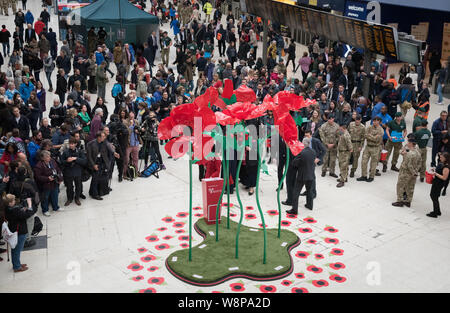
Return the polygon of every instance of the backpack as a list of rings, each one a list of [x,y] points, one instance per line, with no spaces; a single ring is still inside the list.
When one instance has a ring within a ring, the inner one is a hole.
[[[137,178],[137,171],[135,167],[134,166],[134,165],[129,164],[127,168],[127,177],[132,181]]]
[[[412,105],[411,100],[412,94],[412,90],[406,89],[402,89],[401,92],[401,100],[400,107],[403,109],[407,110],[411,109]]]
[[[219,42],[222,38],[222,35],[219,31],[216,36],[216,38]]]
[[[112,93],[112,97],[115,98],[122,92],[122,86],[118,83],[116,83],[113,87],[111,93]]]
[[[159,162],[155,161],[154,161],[145,169],[141,172],[141,177],[146,178],[147,178],[153,175],[154,176],[159,179],[159,174],[157,173],[161,170]]]
[[[36,236],[41,232],[43,228],[43,224],[39,217],[37,216],[35,216],[34,221],[34,226],[31,234],[32,236]]]

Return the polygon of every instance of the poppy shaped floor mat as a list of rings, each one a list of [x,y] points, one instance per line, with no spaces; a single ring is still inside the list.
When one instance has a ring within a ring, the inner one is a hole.
[[[219,225],[219,242],[215,239],[216,225],[207,225],[203,218],[196,222],[194,228],[204,239],[201,243],[192,248],[192,261],[188,261],[189,249],[178,250],[169,255],[165,264],[170,273],[184,282],[198,286],[213,286],[235,278],[245,278],[258,281],[267,281],[280,279],[291,274],[293,270],[293,263],[290,251],[300,244],[300,240],[296,234],[283,228],[279,239],[277,229],[267,229],[267,241],[266,264],[263,264],[263,230],[259,228],[251,228],[241,224],[239,244],[239,258],[235,259],[236,233],[238,224],[230,219],[230,229],[226,228],[227,222],[226,217],[222,217],[222,221]]]

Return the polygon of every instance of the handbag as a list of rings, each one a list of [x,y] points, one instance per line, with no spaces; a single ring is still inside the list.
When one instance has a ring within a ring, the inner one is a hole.
[[[2,225],[2,236],[5,241],[6,242],[7,242],[9,246],[13,249],[17,246],[18,240],[18,226],[16,232],[12,233],[9,228],[8,226],[8,222],[5,220]]]

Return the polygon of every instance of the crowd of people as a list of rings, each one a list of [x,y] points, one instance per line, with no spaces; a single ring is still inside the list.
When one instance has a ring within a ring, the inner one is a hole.
[[[363,70],[364,55],[354,49],[343,59],[339,42],[328,47],[322,38],[314,37],[306,52],[299,58],[296,54],[296,43],[282,35],[279,23],[272,23],[269,29],[267,51],[257,51],[262,38],[263,23],[260,18],[248,15],[234,16],[230,7],[223,8],[221,1],[153,1],[148,9],[160,18],[161,25],[170,25],[170,31],[153,32],[142,45],[118,41],[108,48],[105,30],[90,28],[86,42],[79,41],[69,25],[61,38],[47,25],[51,18],[45,6],[37,21],[17,9],[15,20],[16,28],[12,36],[5,25],[0,33],[4,62],[0,76],[0,106],[1,144],[4,150],[0,160],[0,192],[5,195],[2,209],[11,229],[18,229],[19,243],[12,253],[14,271],[19,272],[28,268],[20,262],[20,252],[24,246],[33,246],[32,233],[35,215],[39,205],[44,215],[50,217],[50,204],[54,212],[64,211],[59,202],[60,185],[64,184],[66,191],[65,206],[80,205],[86,197],[82,184],[90,179],[89,196],[99,201],[111,192],[110,182],[116,166],[118,181],[135,179],[150,163],[157,162],[160,169],[166,169],[160,148],[165,143],[158,140],[158,125],[178,105],[191,102],[210,87],[215,87],[221,94],[224,80],[230,79],[235,89],[244,85],[254,90],[259,105],[265,97],[286,90],[309,99],[311,104],[299,112],[291,112],[294,118],[302,117],[302,123],[298,126],[299,138],[306,147],[289,165],[286,178],[287,199],[282,203],[293,207],[288,213],[297,214],[299,194],[307,197],[306,207],[312,210],[316,191],[315,165],[322,166],[322,178],[328,174],[338,180],[337,188],[342,188],[361,166],[361,175],[356,181],[369,183],[389,169],[398,172],[397,199],[393,206],[411,206],[417,176],[423,183],[427,166],[427,144],[432,137],[432,156],[430,165],[436,168],[431,191],[433,210],[428,216],[440,216],[439,197],[445,195],[449,179],[449,116],[444,107],[438,119],[429,124],[428,117],[431,106],[429,84],[412,68],[403,67],[397,80],[395,75],[388,76],[387,61],[373,59],[369,73]],[[240,177],[236,177],[237,160],[230,163],[231,193],[240,181],[252,195],[256,186],[257,162],[246,157]],[[277,153],[278,179],[283,189],[282,179],[287,157],[284,143],[280,138],[281,145]],[[274,125],[273,113],[268,112],[264,117],[247,121],[247,125]],[[447,63],[440,66],[437,82],[442,90],[449,77],[449,67]],[[110,91],[115,104],[106,103],[107,84],[113,78],[115,82]],[[200,167],[200,179],[211,174],[220,176],[220,171]],[[414,109],[414,124],[407,127],[404,117]],[[369,79],[369,97],[363,97],[364,79]],[[143,10],[147,8],[144,1],[138,1]],[[162,63],[155,64],[159,51]],[[12,38],[13,46],[11,54],[8,46]],[[263,61],[263,54],[267,55],[267,65]],[[287,73],[292,62],[292,74]],[[400,154],[404,158],[398,167]],[[140,158],[145,165],[139,167]],[[176,51],[175,59],[170,57]]]

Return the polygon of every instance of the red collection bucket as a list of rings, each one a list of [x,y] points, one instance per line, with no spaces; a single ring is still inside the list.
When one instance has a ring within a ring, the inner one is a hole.
[[[433,178],[433,175],[435,173],[431,173],[428,171],[425,172],[426,183],[431,184],[432,184],[434,176]]]
[[[388,151],[386,150],[382,150],[381,153],[380,157],[380,161],[386,161],[388,153]]]

